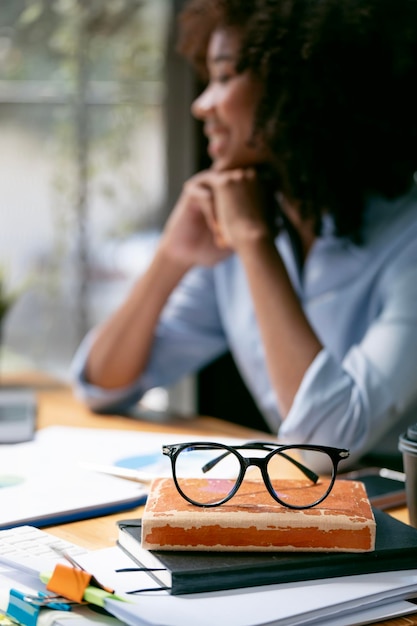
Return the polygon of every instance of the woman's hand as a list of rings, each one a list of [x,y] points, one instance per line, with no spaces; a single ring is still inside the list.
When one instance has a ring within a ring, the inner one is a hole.
[[[220,247],[212,221],[212,217],[215,213],[213,192],[211,187],[208,183],[208,172],[201,172],[188,180],[185,184],[179,199],[166,225],[161,242],[165,255],[174,262],[181,264],[187,269],[195,265],[211,266],[226,258],[232,251],[223,245]]]
[[[202,173],[199,183],[210,190],[211,197],[210,201],[201,205],[207,224],[211,230],[218,247],[239,252],[240,247],[261,238],[271,238],[272,234],[266,218],[266,201],[265,192],[256,170],[251,168],[218,172],[213,170]]]

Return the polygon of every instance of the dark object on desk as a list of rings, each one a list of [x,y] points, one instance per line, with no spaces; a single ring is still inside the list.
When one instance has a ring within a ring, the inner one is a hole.
[[[2,389],[0,386],[0,444],[12,444],[24,442],[33,439],[36,424],[37,406],[35,395],[30,389]]]
[[[339,474],[338,479],[352,480],[362,482],[365,486],[368,497],[373,507],[381,510],[385,510],[406,505],[405,474],[384,468],[374,467],[370,467],[345,473],[346,474]]]
[[[163,571],[150,572],[157,584],[171,588],[171,593],[175,595],[247,587],[277,583],[300,581],[369,573],[414,569],[417,561],[417,530],[393,518],[379,510],[374,510],[377,527],[375,551],[366,553],[282,553],[173,552],[144,550],[141,546],[141,519],[123,520],[118,522],[119,531],[118,544],[135,562],[147,568],[158,567],[166,567]]]
[[[207,415],[270,434],[273,432],[255,403],[243,380],[230,352],[227,352],[198,372],[196,378],[196,391],[197,411],[198,415]]]
[[[402,434],[399,438],[399,449],[402,453],[405,473],[407,478],[406,485],[407,504],[408,506],[410,523],[415,527],[417,527],[417,423],[408,427],[407,432]]]

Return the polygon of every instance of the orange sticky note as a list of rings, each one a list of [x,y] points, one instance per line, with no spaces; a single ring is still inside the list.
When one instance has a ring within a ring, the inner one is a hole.
[[[81,603],[83,599],[84,593],[91,580],[92,575],[83,570],[67,566],[63,564],[57,564],[51,577],[46,587],[49,590],[77,603]]]

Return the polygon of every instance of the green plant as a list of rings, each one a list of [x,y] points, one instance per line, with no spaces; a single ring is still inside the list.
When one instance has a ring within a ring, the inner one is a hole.
[[[7,314],[21,294],[22,288],[10,290],[7,286],[4,268],[0,268],[0,326]]]

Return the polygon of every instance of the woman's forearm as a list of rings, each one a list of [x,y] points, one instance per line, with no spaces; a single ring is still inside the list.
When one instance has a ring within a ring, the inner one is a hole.
[[[93,384],[108,389],[121,387],[131,384],[142,372],[146,366],[152,345],[155,328],[168,297],[186,272],[185,266],[167,259],[161,246],[147,270],[135,284],[128,297],[120,307],[99,329],[87,361],[85,374],[88,381]]]
[[[294,397],[309,366],[323,347],[307,320],[289,279],[285,267],[272,239],[267,236],[261,236],[240,244],[238,252],[246,272],[265,351],[267,366],[272,385],[276,393],[281,414],[285,418],[292,404]]]

